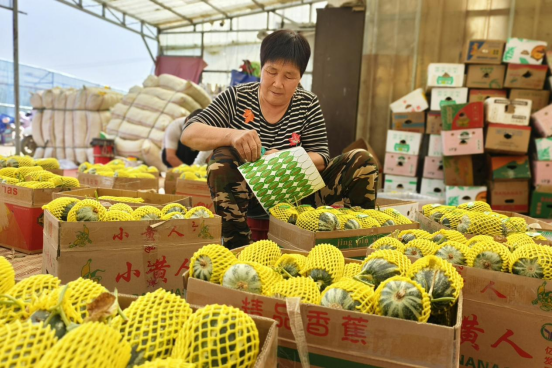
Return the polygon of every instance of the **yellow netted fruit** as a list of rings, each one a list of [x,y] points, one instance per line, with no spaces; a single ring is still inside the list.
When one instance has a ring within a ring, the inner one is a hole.
[[[485,202],[481,201],[472,201],[474,202],[469,202],[458,205],[458,209],[477,212],[491,212],[492,210],[489,204]]]
[[[11,168],[4,168],[0,169],[0,176],[12,178],[17,178],[18,169],[17,168],[13,168],[9,167]]]
[[[309,211],[313,211],[316,209],[310,205],[306,204],[304,205],[300,205],[297,207],[296,208],[299,214],[303,214],[301,213]]]
[[[536,244],[521,245],[517,250],[512,253],[509,269],[510,273],[528,277],[548,280],[552,280],[552,248]]]
[[[136,368],[197,368],[196,364],[188,363],[181,359],[168,358],[166,359],[157,359],[151,362],[147,362],[143,364],[133,366]]]
[[[11,185],[15,185],[19,183],[19,179],[6,177],[3,177],[2,183],[5,184]]]
[[[186,219],[205,218],[214,218],[214,214],[208,209],[205,207],[201,206],[197,206],[192,208],[185,213],[185,217]]]
[[[51,189],[57,187],[51,182],[34,182],[35,184],[30,187],[33,189]]]
[[[451,229],[456,230],[461,220],[464,215],[470,213],[469,211],[462,210],[458,209],[444,209],[443,212],[432,212],[431,217],[438,220],[439,223]],[[437,211],[441,211],[439,208]]]
[[[382,212],[375,210],[363,210],[362,213],[366,214],[378,221],[381,227],[382,226],[393,226],[397,224],[393,217],[390,216]]]
[[[505,272],[509,270],[511,254],[507,247],[497,242],[490,241],[488,242],[479,242],[472,246],[468,254],[467,265],[470,267],[485,269],[489,270]]]
[[[35,166],[35,160],[28,156],[11,156],[7,159],[6,163],[8,167],[13,167],[17,168],[22,167],[26,167]]]
[[[15,273],[13,268],[10,262],[4,257],[0,256],[0,294],[7,293],[9,289],[11,289],[15,284]]]
[[[452,264],[438,257],[430,255],[418,260],[412,264],[409,270],[409,277],[423,287],[430,297],[431,301],[432,314],[439,314],[445,312],[456,303],[464,284],[463,279]]]
[[[432,238],[431,234],[426,231],[418,229],[408,229],[410,230],[405,230],[401,231],[398,235],[398,239],[404,244],[408,244],[411,241],[418,239],[426,239],[428,240]]]
[[[101,294],[107,292],[106,288],[91,280],[79,277],[77,280],[69,282],[66,286],[57,288],[49,293],[40,297],[30,305],[29,310],[32,319],[35,312],[39,319],[44,319],[49,315],[44,315],[40,312],[56,313],[55,309],[60,303],[60,299],[63,297],[61,301],[61,307],[68,320],[73,323],[82,324],[89,315],[87,306],[97,298]],[[89,272],[83,277],[91,277]]]
[[[269,209],[270,214],[274,217],[281,221],[288,223],[295,224],[297,220],[299,214],[295,208],[291,205],[286,203],[280,203]]]
[[[89,174],[96,175],[103,172],[105,173],[109,173],[113,174],[113,169],[107,166],[97,165],[92,165],[91,167],[87,169],[84,173]]]
[[[121,339],[120,333],[108,326],[98,322],[86,323],[69,332],[50,349],[43,357],[36,366],[36,368],[72,368],[95,367],[125,368],[130,359],[130,352],[131,348],[127,342]]]
[[[402,242],[395,238],[390,236],[386,236],[388,237],[383,237],[377,240],[369,246],[369,249],[379,250],[383,250],[387,249],[390,250],[397,250],[402,253],[404,253],[405,247],[405,246]]]
[[[422,207],[422,212],[424,216],[429,218],[431,214],[431,212],[435,210],[452,209],[457,208],[454,206],[448,206],[440,204],[427,204]]]
[[[300,276],[302,268],[303,268],[306,262],[306,257],[300,254],[283,254],[276,262],[274,265],[274,269],[280,273],[285,279],[292,277]]]
[[[109,210],[104,213],[104,214],[100,216],[100,221],[107,222],[128,221],[135,221],[134,217],[130,214],[126,212],[118,210]]]
[[[506,243],[511,250],[514,251],[520,247],[524,245],[531,245],[536,244],[533,239],[533,238],[529,236],[524,233],[519,233],[521,234],[512,234],[508,236],[507,235],[507,239]]]
[[[35,185],[39,184],[43,184],[41,182],[33,181],[22,181],[15,184],[15,185],[19,187],[34,189]],[[52,185],[54,184],[49,183],[46,185],[49,186],[51,188],[55,187]]]
[[[250,293],[267,295],[270,291],[273,285],[283,280],[282,276],[272,268],[263,265],[255,262],[238,261],[225,270],[220,283],[223,286],[232,289],[250,292]]]
[[[521,233],[526,233],[528,230],[528,226],[524,218],[518,217],[512,217],[501,220],[502,224],[502,235],[507,236],[512,234]]]
[[[145,173],[146,172],[142,173],[133,173],[129,176],[132,178],[145,179],[155,179],[157,178],[153,175],[149,173]]]
[[[429,239],[436,243],[437,244],[441,244],[445,242],[452,241],[463,243],[467,241],[466,237],[461,233],[456,230],[450,230],[442,229],[438,231],[434,233],[433,233]]]
[[[341,212],[336,208],[331,206],[323,205],[316,208],[317,211],[325,211],[336,214],[338,214]]]
[[[60,169],[60,165],[58,160],[54,158],[42,158],[44,159],[40,159],[36,160],[36,165],[40,166],[46,170],[55,170]]]
[[[361,271],[354,278],[366,284],[376,287],[382,282],[391,277],[396,276],[406,276],[411,263],[409,259],[405,255],[398,251],[394,250],[379,250],[369,255],[361,264]]]
[[[73,207],[79,200],[75,198],[67,197],[61,197],[55,199],[51,202],[42,206],[42,209],[49,212],[56,218],[61,221],[67,221],[67,216],[69,212]]]
[[[358,212],[350,208],[342,207],[343,208],[338,208],[338,210],[341,214],[356,215],[357,213]]]
[[[468,212],[461,218],[460,222],[457,227],[458,231],[464,234],[484,235],[495,236],[501,236],[503,233],[503,226],[500,219],[482,214],[478,212]]]
[[[127,197],[109,196],[101,196],[97,198],[100,200],[116,201],[120,202],[137,203],[143,203],[144,199],[140,197]]]
[[[448,241],[436,246],[437,248],[434,254],[436,256],[447,261],[452,264],[461,266],[466,265],[468,253],[470,252],[470,248],[466,245],[462,243],[454,241]]]
[[[32,172],[27,175],[27,178],[30,178],[30,180],[35,181],[39,181],[41,182],[48,181],[53,178],[58,177],[60,176],[47,171],[43,170],[42,171],[38,171]]]
[[[142,359],[148,361],[170,357],[174,342],[183,326],[193,313],[191,308],[185,299],[163,289],[159,289],[154,292],[145,294],[134,301],[124,312],[127,321],[120,316],[114,318],[110,326],[121,333],[124,340],[129,343],[136,355],[142,355]],[[138,360],[130,361],[130,365],[139,364]]]
[[[48,326],[44,326],[42,323],[34,324],[30,321],[17,321],[12,323],[6,324],[0,327],[0,341],[3,341],[0,345],[0,362],[2,367],[13,368],[34,367],[49,349],[51,349],[58,340],[53,329]]]
[[[108,166],[124,166],[125,164],[123,160],[117,159],[115,159],[110,161],[105,165]]]
[[[85,162],[81,164],[80,164],[78,168],[78,172],[84,173],[85,172],[90,168],[92,167],[92,164],[88,163],[90,162]]]
[[[396,225],[398,225],[411,224],[412,222],[409,218],[401,214],[398,210],[391,208],[386,208],[388,209],[379,210],[382,212],[392,217]]]
[[[156,167],[152,166],[150,166],[147,168],[147,172],[152,173],[158,173],[159,171]]]
[[[339,230],[355,230],[363,228],[360,222],[356,217],[356,216],[349,214],[341,213],[335,216],[339,217],[338,218],[340,226]]]
[[[114,177],[123,178],[130,178],[131,176],[131,175],[127,170],[121,169],[116,169],[114,173]]]
[[[316,232],[317,231],[334,231],[340,229],[340,225],[338,217],[333,213],[329,211],[325,210],[315,210],[313,211],[306,211],[300,214],[297,219],[296,226],[303,229]]]
[[[176,219],[185,219],[185,215],[179,212],[173,212],[162,215],[161,220],[166,221]]]
[[[135,211],[130,206],[124,203],[118,203],[111,205],[108,209],[108,211],[121,211],[125,212],[129,214],[131,214]]]
[[[302,303],[306,303],[318,305],[321,300],[321,294],[318,285],[310,278],[294,277],[279,282],[273,285],[267,296],[279,298],[296,297],[300,298]]]
[[[67,222],[88,221],[100,221],[100,217],[104,215],[107,210],[98,201],[90,199],[86,199],[77,203],[72,207],[67,216]]]
[[[421,258],[429,255],[433,255],[435,252],[437,247],[435,243],[430,240],[426,239],[416,239],[412,241],[405,245],[404,255],[416,258]]]
[[[158,208],[151,206],[142,206],[134,210],[132,215],[134,219],[134,220],[138,221],[145,220],[157,220],[161,219],[162,215],[160,210]]]
[[[373,313],[374,292],[373,288],[359,281],[344,276],[342,279],[326,288],[322,294],[320,304],[326,307],[345,310],[356,311],[363,313]]]
[[[111,171],[99,171],[101,172],[97,172],[96,175],[106,177],[114,177],[115,175],[115,173]]]
[[[229,250],[225,247],[219,244],[210,244],[202,247],[194,253],[190,261],[189,271],[191,277],[200,279],[218,284],[220,284],[223,275],[227,268],[237,262],[236,256]]]
[[[26,178],[28,175],[34,172],[38,172],[45,171],[42,167],[38,166],[28,166],[26,167],[21,167],[16,169],[16,177]]]
[[[169,203],[162,208],[161,213],[164,215],[172,213],[179,213],[184,214],[187,212],[187,208],[184,206],[178,203]]]
[[[343,254],[338,248],[330,244],[318,244],[310,251],[307,257],[304,269],[302,271],[303,275],[311,278],[318,283],[321,291],[335,282],[339,281],[343,277],[343,273],[345,265]]]
[[[416,321],[424,323],[429,319],[431,312],[431,306],[430,297],[424,289],[416,282],[406,277],[400,276],[394,276],[381,283],[376,290],[374,297],[374,313],[378,315]]]
[[[179,178],[181,179],[188,180],[198,180],[199,176],[195,173],[192,171],[186,171],[182,173]]]
[[[277,244],[270,240],[261,240],[253,243],[245,247],[239,254],[237,258],[239,261],[254,262],[264,265],[264,266],[273,267],[278,259],[281,257],[281,251]]]
[[[493,236],[483,235],[477,235],[467,240],[465,244],[467,246],[471,248],[474,245],[480,242],[483,242],[494,241],[494,237]]]
[[[252,368],[255,364],[260,346],[258,330],[253,319],[245,313],[237,308],[221,305],[213,304],[197,310],[186,322],[177,337],[172,355],[173,358],[180,358],[188,362],[197,364],[198,367],[214,367],[223,365],[225,361],[235,367]]]
[[[55,176],[48,180],[56,187],[65,188],[79,188],[80,186],[78,179],[72,177],[60,176]]]
[[[380,223],[375,219],[363,213],[359,214],[356,214],[355,217],[356,219],[360,224],[363,229],[380,227]]]
[[[544,236],[541,234],[537,232],[530,231],[528,232],[524,233],[533,239],[533,240],[538,241],[536,240],[544,241],[548,241],[548,239]]]
[[[347,263],[344,268],[343,278],[347,277],[352,278],[358,275],[361,271],[361,263]]]
[[[482,213],[489,216],[496,217],[501,219],[505,219],[509,217],[508,216],[498,213],[490,211],[486,211]]]

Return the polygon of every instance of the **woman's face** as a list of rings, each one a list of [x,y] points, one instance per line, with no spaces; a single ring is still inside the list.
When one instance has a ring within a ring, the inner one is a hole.
[[[271,62],[270,61],[265,63],[262,69],[260,86],[262,99],[274,106],[281,106],[288,105],[300,82],[301,76],[299,68],[290,62],[279,61]]]

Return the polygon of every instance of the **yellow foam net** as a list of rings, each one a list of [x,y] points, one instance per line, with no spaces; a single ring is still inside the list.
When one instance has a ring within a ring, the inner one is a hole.
[[[197,278],[219,284],[224,273],[231,265],[237,262],[237,259],[233,253],[225,247],[219,244],[210,244],[202,247],[194,253],[191,259],[189,268],[191,277]]]
[[[503,272],[507,272],[509,269],[511,258],[511,254],[507,247],[494,241],[479,242],[472,246],[467,258],[467,264],[469,267],[473,267],[499,271]]]
[[[259,352],[259,335],[258,330],[253,319],[245,313],[237,308],[221,305],[213,304],[197,310],[186,322],[177,337],[172,356],[174,358],[180,358],[188,362],[194,363],[201,367],[211,367],[222,366],[226,364],[238,367],[249,368],[254,366]]]
[[[170,357],[172,351],[173,343],[184,324],[192,314],[192,310],[186,300],[164,289],[160,289],[140,297],[131,304],[124,312],[128,320],[124,321],[121,316],[115,317],[110,325],[115,329],[120,332],[124,339],[139,353],[144,352],[144,359],[151,360]]]
[[[161,220],[166,221],[173,219],[185,219],[184,214],[179,212],[172,212],[170,213],[169,213],[162,215]]]
[[[274,265],[274,267],[277,271],[281,273],[284,278],[293,277],[299,276],[306,262],[306,256],[299,254],[282,254],[282,256],[278,259]]]
[[[36,166],[35,165],[35,160],[28,156],[10,156],[7,162],[8,166],[13,167]]]
[[[474,245],[480,242],[483,242],[494,241],[494,237],[486,235],[476,235],[466,241],[465,245],[471,248]]]
[[[306,205],[300,205],[296,208],[299,214],[303,214],[301,213],[309,211],[313,211],[315,210],[312,206],[308,205],[304,204]]]
[[[379,210],[382,212],[392,217],[397,225],[411,224],[412,222],[409,218],[401,214],[398,210],[391,208],[386,208],[388,209]]]
[[[466,263],[467,256],[470,251],[469,247],[463,243],[457,242],[451,240],[440,244],[436,246],[435,256],[439,257],[449,262],[460,265],[465,265]],[[455,256],[460,252],[460,259],[456,259]],[[454,248],[458,252],[454,252],[450,247]]]
[[[361,282],[354,280],[351,278],[343,277],[342,279],[326,288],[321,295],[322,305],[339,309],[338,305],[326,304],[325,301],[325,296],[330,293],[335,289],[341,289],[348,293],[349,295],[357,305],[355,309],[362,313],[373,313],[374,301],[374,289]]]
[[[548,239],[541,234],[537,232],[531,231],[524,233],[536,241],[537,240],[547,241]]]
[[[508,216],[498,213],[490,211],[486,211],[482,213],[489,216],[496,217],[501,219],[505,219],[509,217]]]
[[[198,180],[199,178],[199,176],[195,174],[196,173],[190,171],[186,171],[181,174],[179,178],[181,179],[190,180]]]
[[[512,251],[514,251],[520,247],[524,245],[531,245],[536,244],[533,239],[529,236],[525,234],[512,234],[508,236],[507,235],[507,239],[506,243]]]
[[[100,171],[95,173],[97,174],[95,175],[106,177],[114,177],[115,175],[115,173],[111,171]]]
[[[237,257],[239,261],[255,262],[269,267],[273,267],[277,260],[282,256],[280,249],[276,243],[270,240],[260,240],[249,245],[244,248]]]
[[[50,189],[55,188],[54,184],[50,182],[45,182],[30,181],[26,182],[20,182],[16,184],[18,186],[33,189]]]
[[[336,215],[339,221],[340,226],[339,230],[350,230],[361,229],[362,227],[361,223],[360,222],[356,217],[357,216],[341,213],[337,215]]]
[[[17,321],[12,323],[6,324],[0,327],[0,341],[3,341],[0,345],[0,362],[2,367],[13,368],[34,367],[47,351],[51,349],[57,341],[54,330],[48,326],[44,326],[42,323],[34,324],[30,321]]]
[[[32,172],[27,175],[28,178],[31,178],[32,181],[36,181],[43,182],[48,181],[51,179],[60,176],[47,171],[34,171],[36,172]]]
[[[355,215],[355,218],[359,223],[363,229],[374,228],[380,227],[380,223],[375,219],[371,217],[368,215],[361,213],[363,214],[359,214]]]
[[[13,268],[10,262],[4,257],[0,256],[0,294],[6,293],[10,289],[15,285],[15,273]]]
[[[425,217],[429,217],[431,212],[437,209],[445,207],[452,208],[454,208],[454,206],[447,206],[440,204],[427,204],[423,206],[422,207],[422,212]]]
[[[388,236],[387,237],[383,237],[377,240],[369,246],[369,249],[380,250],[385,249],[396,250],[404,254],[405,246],[402,242],[395,238]]]
[[[321,270],[325,271],[330,275],[332,282],[337,282],[342,278],[345,266],[344,257],[341,251],[331,244],[318,244],[308,254],[303,273],[306,277],[312,274],[310,273],[315,270]]]
[[[347,263],[344,268],[343,278],[347,277],[351,278],[359,274],[361,270],[361,264],[359,263]]]
[[[149,173],[133,173],[132,175],[131,173],[131,178],[146,179],[155,179],[157,178],[153,175]]]
[[[389,316],[407,319],[412,319],[424,323],[428,321],[431,313],[431,306],[430,297],[424,289],[417,283],[406,277],[400,276],[394,276],[382,282],[376,290],[374,297],[374,310],[375,314],[383,316]],[[412,312],[418,303],[420,310],[415,313]],[[397,300],[400,299],[405,301],[403,307]]]
[[[339,220],[337,216],[333,211],[321,210],[315,210],[313,211],[307,211],[300,214],[297,219],[296,226],[303,229],[314,232],[321,231],[329,231],[338,230],[340,227]],[[340,213],[336,209],[335,212]]]
[[[100,221],[108,222],[127,221],[135,221],[134,217],[130,214],[126,212],[118,210],[110,210],[105,212],[106,213],[101,216],[100,217]]]
[[[506,219],[501,219],[503,228],[502,235],[507,236],[511,234],[522,233],[526,233],[528,230],[528,226],[524,218],[518,217],[511,217]]]
[[[450,230],[442,229],[432,234],[431,235],[431,240],[438,244],[449,241],[453,241],[457,242],[464,243],[467,241],[466,237],[461,233],[456,230]]]
[[[85,162],[81,164],[80,164],[78,168],[78,172],[84,173],[85,172],[90,168],[92,167],[92,164],[88,163],[90,162]]]
[[[100,219],[107,211],[104,206],[102,206],[100,202],[90,199],[86,199],[76,203],[70,211],[67,217],[67,222],[77,222],[78,214],[80,210],[86,207],[92,208],[93,212],[97,213]]]
[[[430,216],[435,218],[439,218],[439,222],[443,225],[453,230],[456,230],[461,220],[464,215],[470,213],[467,211],[458,209],[454,209],[450,210],[448,209],[444,212],[432,212]],[[439,217],[439,213],[443,215]],[[439,209],[436,211],[440,211]]]
[[[268,294],[268,296],[280,298],[293,297],[299,297],[302,303],[320,304],[321,295],[319,287],[313,279],[301,277],[294,277],[277,283],[272,286]]]
[[[138,221],[143,220],[150,220],[161,219],[162,215],[161,212],[158,208],[151,206],[142,206],[134,210],[132,215],[134,219],[134,220]]]
[[[161,211],[162,214],[165,215],[171,213],[179,213],[184,214],[187,212],[187,208],[184,206],[178,203],[170,203],[166,205],[165,205]]]
[[[436,250],[436,244],[430,240],[426,239],[415,239],[406,244],[404,253],[408,256],[421,257],[429,256],[434,254]]]
[[[517,250],[512,253],[509,269],[511,273],[535,278],[539,278],[547,280],[552,280],[552,249],[549,247],[536,244],[528,244],[519,247]]]
[[[17,178],[18,169],[16,168],[3,168],[1,169],[0,170],[0,176],[12,178]]]
[[[398,251],[394,250],[379,250],[374,252],[364,259],[361,265],[361,270],[364,269],[365,265],[369,262],[374,259],[382,259],[392,264],[396,265],[399,271],[401,276],[406,276],[409,269],[411,265],[410,259],[403,254]]]
[[[125,368],[130,359],[130,353],[131,349],[128,343],[121,339],[121,334],[109,326],[96,322],[92,322],[83,324],[77,328],[69,332],[45,354],[36,366],[36,368],[67,368],[100,367]]]
[[[44,159],[40,159],[36,160],[36,165],[40,166],[46,170],[60,169],[60,165],[58,160],[54,158],[42,158]]]
[[[190,363],[186,363],[184,360],[180,359],[166,358],[168,359],[157,359],[154,361],[135,366],[135,368],[197,368],[196,364]]]
[[[121,211],[125,212],[129,214],[131,214],[135,211],[129,205],[122,203],[118,203],[111,205],[108,209],[108,211]]]
[[[418,239],[428,239],[428,240],[432,238],[431,234],[424,230],[416,229],[407,229],[409,230],[404,230],[399,233],[398,237],[403,243],[407,243],[413,240]]]
[[[186,212],[185,217],[186,219],[201,218],[212,218],[215,216],[214,215],[210,210],[203,206],[197,206],[192,208]]]
[[[131,176],[131,175],[127,170],[121,169],[116,169],[114,173],[114,177],[125,178],[130,178]]]
[[[279,220],[289,223],[296,223],[299,214],[296,209],[292,206],[288,204],[279,204],[269,209],[270,214]]]
[[[472,201],[474,202],[469,202],[458,205],[458,209],[477,212],[491,212],[492,210],[489,204],[485,202],[481,201]]]
[[[484,215],[478,212],[468,212],[461,218],[460,222],[457,227],[458,231],[464,234],[484,235],[495,236],[501,236],[503,233],[503,227],[500,219],[493,217]]]
[[[3,182],[10,185],[15,185],[19,183],[19,179],[7,177],[3,177]]]
[[[396,225],[396,222],[393,217],[390,216],[382,212],[375,210],[363,210],[362,213],[366,214],[375,219],[380,225],[381,226],[391,226]]]
[[[238,261],[229,267],[228,267],[221,278],[220,284],[229,288],[247,291],[254,293],[266,295],[270,292],[272,286],[283,280],[283,277],[271,267],[265,266],[256,262],[244,261]],[[242,287],[243,280],[246,280],[248,284],[251,281],[255,283],[260,281],[260,290],[254,290],[248,286]]]
[[[97,199],[104,200],[108,200],[121,202],[136,203],[143,203],[145,199],[138,197],[129,197],[111,196],[101,196]]]
[[[45,170],[42,167],[38,166],[32,166],[30,167],[21,167],[16,169],[16,176],[21,176],[19,177],[26,178],[30,173],[37,172],[41,172]]]

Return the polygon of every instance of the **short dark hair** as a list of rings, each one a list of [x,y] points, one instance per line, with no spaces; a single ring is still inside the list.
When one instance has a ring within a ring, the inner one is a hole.
[[[310,46],[307,40],[303,35],[291,30],[277,30],[263,39],[260,52],[261,66],[262,68],[266,62],[283,60],[285,62],[290,62],[299,68],[301,76],[303,75],[307,67],[311,53]]]

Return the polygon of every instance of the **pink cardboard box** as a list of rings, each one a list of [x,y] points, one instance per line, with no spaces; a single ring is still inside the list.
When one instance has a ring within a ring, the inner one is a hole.
[[[417,168],[418,160],[418,156],[413,155],[409,155],[398,153],[386,153],[384,167],[384,173],[387,174],[415,177]]]
[[[547,137],[552,136],[552,105],[549,105],[532,114],[534,125],[538,133],[542,137]]]
[[[444,178],[443,161],[442,157],[437,157],[425,156],[424,162],[423,177],[433,179],[439,179],[443,180]]]
[[[484,152],[484,140],[483,129],[478,128],[476,129],[445,131],[441,131],[443,146],[443,156],[449,156],[466,155],[479,154]]]
[[[532,161],[532,165],[533,171],[532,175],[533,177],[533,183],[535,186],[542,185],[552,185],[552,161],[538,161],[534,160],[536,161]]]

